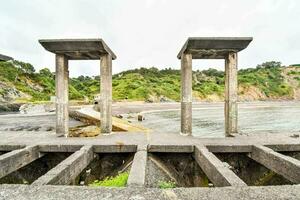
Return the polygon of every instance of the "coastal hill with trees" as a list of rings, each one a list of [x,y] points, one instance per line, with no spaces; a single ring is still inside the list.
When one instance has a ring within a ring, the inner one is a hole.
[[[286,66],[282,66],[280,62],[271,61],[260,64],[253,68],[241,69],[238,71],[239,93],[239,97],[241,101],[265,100],[300,100],[300,65]],[[113,75],[113,101],[142,101],[151,102],[174,101],[180,101],[180,70],[169,68],[160,70],[154,67],[146,68],[142,68],[130,70]],[[0,62],[0,102],[22,102],[49,101],[51,96],[55,96],[55,75],[47,68],[42,69],[37,72],[31,64],[18,61],[10,61],[8,62]],[[193,96],[195,101],[220,101],[224,100],[224,71],[219,71],[215,69],[200,70],[193,71]],[[88,76],[80,76],[76,78],[70,78],[69,87],[69,96],[71,100],[79,100],[88,99],[92,101],[95,95],[99,94],[100,86],[99,76],[90,77]]]

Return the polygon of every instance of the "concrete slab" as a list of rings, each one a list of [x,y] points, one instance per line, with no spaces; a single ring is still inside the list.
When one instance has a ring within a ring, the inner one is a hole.
[[[113,188],[97,187],[97,188],[82,186],[38,186],[16,185],[2,185],[0,188],[0,199],[10,200],[21,199],[35,200],[38,199],[48,200],[52,199],[59,200],[88,199],[95,200],[106,199],[110,200],[115,199],[144,200],[151,200],[155,199],[166,200],[174,199],[204,200],[210,199],[211,200],[241,200],[239,199],[248,200],[253,199],[276,200],[282,199],[299,200],[300,196],[300,185],[288,186],[249,187],[233,187],[211,188],[185,188],[167,189],[167,190],[155,188],[136,188],[132,187],[124,188]]]
[[[69,60],[99,60],[101,56],[102,55],[107,54],[111,55],[112,59],[116,59],[116,56],[112,51],[106,44],[102,39],[43,39],[39,40],[39,42],[45,49],[53,53],[66,55]]]
[[[238,52],[246,48],[248,45],[253,39],[252,37],[190,37],[186,42],[176,57],[180,60],[183,53],[188,54],[192,54],[192,58],[195,59],[224,59],[226,55],[230,52]]]

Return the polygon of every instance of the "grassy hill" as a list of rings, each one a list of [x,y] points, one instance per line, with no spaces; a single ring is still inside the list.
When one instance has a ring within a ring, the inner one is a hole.
[[[281,66],[281,63],[272,61],[261,64],[254,68],[242,69],[238,71],[239,91],[239,96],[240,100],[253,100],[296,99],[300,100],[300,66],[291,66],[287,67]],[[118,101],[124,100],[131,101],[135,100],[152,102],[161,101],[180,101],[180,71],[169,68],[161,70],[153,67],[151,68],[143,68],[125,71],[118,74],[113,75],[113,100]],[[17,61],[11,62],[0,62],[0,102],[48,101],[50,97],[55,95],[55,75],[45,68],[36,73],[32,64]],[[198,70],[193,72],[193,95],[195,100],[219,101],[224,99],[224,72],[213,69],[200,71]],[[92,100],[94,96],[98,94],[100,89],[100,81],[99,76],[92,77],[84,76],[70,79],[69,90],[70,99],[77,100],[82,100],[85,98]]]

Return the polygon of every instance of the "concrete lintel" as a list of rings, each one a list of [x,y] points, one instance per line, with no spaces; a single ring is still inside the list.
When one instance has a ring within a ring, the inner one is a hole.
[[[39,43],[47,50],[51,52],[56,54],[58,53],[66,55],[68,59],[75,60],[96,60],[100,59],[101,55],[108,54],[112,55],[112,59],[116,59],[116,56],[112,51],[106,44],[102,39],[97,38],[95,39],[43,39],[39,40]]]
[[[93,147],[91,146],[84,146],[78,151],[77,151],[71,155],[66,159],[38,179],[31,184],[34,185],[48,185],[46,184],[59,185],[70,184],[88,165],[93,159],[94,158]]]
[[[260,145],[255,145],[252,147],[252,151],[248,156],[254,160],[268,168],[276,173],[281,175],[290,181],[299,184],[300,182],[300,161],[291,157],[278,153],[267,147]]]
[[[39,158],[43,156],[44,155],[39,152],[39,150],[38,146],[29,146],[22,149],[15,150],[0,156],[0,178],[1,178],[15,171]]]
[[[213,153],[209,152],[207,148],[199,145],[195,146],[195,159],[198,164],[207,176],[213,183],[216,186],[222,187],[227,186],[247,186],[246,183],[241,180],[238,176],[219,160]]]
[[[148,152],[161,152],[178,153],[190,153],[194,152],[194,146],[192,145],[150,145],[152,144],[148,145]]]
[[[125,145],[94,145],[94,152],[97,153],[127,153],[136,152],[137,150],[137,145],[127,145],[123,144]]]
[[[128,186],[138,186],[143,187],[145,184],[147,159],[147,150],[140,150],[135,153],[131,168],[127,183]]]
[[[219,59],[223,58],[230,52],[237,52],[242,50],[246,48],[248,45],[253,39],[252,37],[189,37],[185,44],[183,46],[179,53],[178,52],[177,58],[180,59],[184,53],[189,53],[193,55],[193,59]]]
[[[296,144],[279,144],[263,145],[270,148],[274,150],[275,151],[287,152],[290,151],[300,151],[300,143]]]
[[[206,145],[206,146],[210,152],[215,153],[247,153],[252,151],[252,145]]]
[[[19,149],[27,147],[24,145],[0,145],[0,151],[11,151]]]
[[[46,145],[39,145],[39,148],[40,152],[74,152],[80,150],[80,148],[83,146],[81,145],[66,145],[68,144],[64,145],[48,145],[44,144]]]

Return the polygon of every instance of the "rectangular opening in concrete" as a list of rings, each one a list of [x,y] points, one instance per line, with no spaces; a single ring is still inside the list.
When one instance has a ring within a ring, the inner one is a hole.
[[[72,184],[77,185],[103,186],[110,186],[112,187],[117,186],[121,183],[115,183],[118,185],[114,185],[113,181],[110,183],[100,182],[102,181],[114,178],[119,175],[125,176],[126,182],[127,182],[128,177],[131,167],[134,155],[134,152],[129,152],[125,153],[95,153],[94,158],[90,163],[79,175]],[[121,186],[125,186],[127,184],[121,184]]]
[[[34,182],[37,179],[46,173],[70,155],[72,153],[61,153],[63,152],[57,153],[53,152],[51,153],[46,153],[41,157],[18,169],[18,170],[14,171],[0,179],[0,184],[30,184]]]
[[[210,181],[203,171],[201,169],[195,160],[192,153],[170,153],[166,152],[162,153],[157,152],[153,152],[148,154],[147,166],[146,171],[146,178],[145,185],[148,187],[169,188],[178,187],[207,187],[211,185]]]
[[[214,153],[217,157],[219,159],[241,179],[249,186],[261,186],[278,185],[282,185],[293,184],[292,182],[280,175],[269,169],[263,165],[250,158],[248,153]]]

